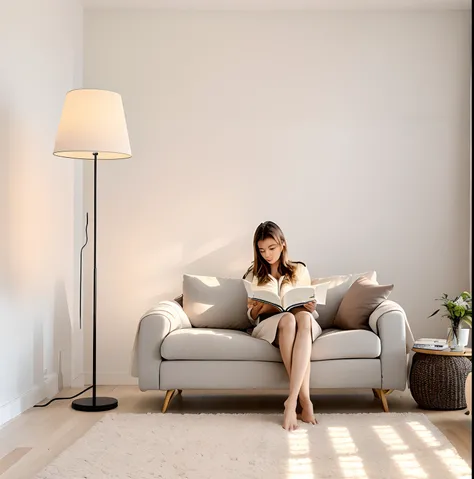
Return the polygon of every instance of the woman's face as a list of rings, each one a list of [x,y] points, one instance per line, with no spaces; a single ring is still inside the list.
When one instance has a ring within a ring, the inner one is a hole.
[[[283,245],[280,245],[275,239],[271,238],[266,238],[266,239],[258,241],[258,245],[259,251],[262,257],[265,261],[271,265],[276,263],[279,261],[281,254],[283,250]]]

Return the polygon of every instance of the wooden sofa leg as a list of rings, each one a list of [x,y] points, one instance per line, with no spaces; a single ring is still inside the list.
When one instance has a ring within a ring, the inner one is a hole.
[[[382,391],[384,391],[386,396],[390,395],[394,390],[395,389],[386,389]],[[379,399],[379,396],[377,392],[377,389],[372,389],[373,393],[375,398]]]
[[[171,401],[174,395],[177,390],[173,389],[169,390],[167,390],[162,408],[162,413],[166,413],[166,412]]]
[[[388,413],[389,411],[386,395],[393,391],[389,390],[377,389],[374,389],[374,395],[376,394],[378,398],[382,401],[382,404],[384,412]]]

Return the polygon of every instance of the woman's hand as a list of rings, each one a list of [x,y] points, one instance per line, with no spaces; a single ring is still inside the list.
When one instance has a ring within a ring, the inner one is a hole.
[[[257,317],[262,314],[267,314],[278,313],[279,309],[269,304],[261,302],[257,300],[248,298],[248,307],[252,309],[252,317],[256,318]]]
[[[305,303],[304,305],[293,308],[289,311],[293,314],[296,314],[300,312],[309,312],[311,313],[315,311],[316,307],[316,303],[314,300],[313,302]]]
[[[276,314],[282,312],[278,308],[270,304],[264,303],[259,303],[263,305],[261,310],[259,314]]]
[[[316,301],[311,301],[313,302],[306,303],[303,305],[305,309],[311,313],[313,313],[315,311],[316,307]]]
[[[248,298],[248,308],[252,308],[252,309],[257,307],[261,308],[260,307],[264,304],[254,299]]]

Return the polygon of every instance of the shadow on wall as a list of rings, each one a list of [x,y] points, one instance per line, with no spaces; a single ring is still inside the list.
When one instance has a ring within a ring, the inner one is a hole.
[[[68,306],[65,284],[63,280],[58,280],[55,285],[54,298],[54,340],[53,344],[54,360],[58,374],[58,388],[60,390],[71,385],[72,367],[72,328],[69,305]]]
[[[152,303],[157,304],[160,300],[172,299],[182,294],[182,283],[184,274],[221,277],[226,278],[241,278],[247,270],[252,260],[251,238],[246,235],[240,235],[231,239],[216,236],[198,244],[195,237],[182,244],[182,256],[180,261],[164,270],[158,267],[157,272],[159,276],[155,284],[156,290],[161,292],[152,298]],[[247,248],[248,254],[243,253]]]
[[[185,242],[183,245],[183,273],[201,275],[233,277],[241,278],[246,271],[252,259],[252,238],[241,234],[232,238],[225,238],[217,236],[203,243],[197,249],[194,241]],[[248,250],[248,254],[242,254],[244,250]]]

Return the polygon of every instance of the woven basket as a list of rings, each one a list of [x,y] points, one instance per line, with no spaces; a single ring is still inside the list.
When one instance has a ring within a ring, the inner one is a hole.
[[[418,353],[414,354],[410,375],[410,388],[412,396],[419,406],[424,409],[447,410],[465,409],[467,407],[465,393],[465,384],[467,376],[472,368],[472,363],[467,357],[457,356],[446,356]]]

